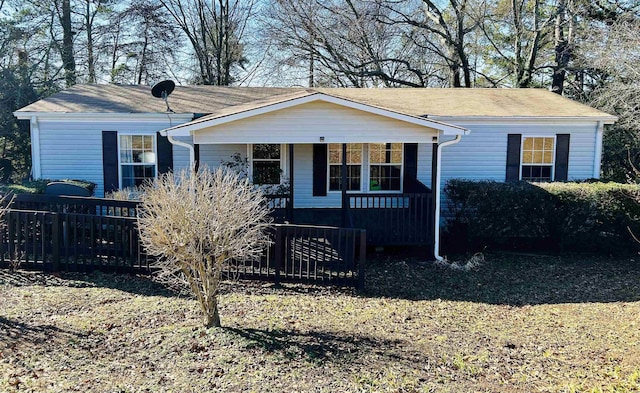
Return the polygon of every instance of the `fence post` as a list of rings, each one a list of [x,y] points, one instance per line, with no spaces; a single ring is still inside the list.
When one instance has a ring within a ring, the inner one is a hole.
[[[282,265],[283,251],[283,244],[282,227],[278,225],[275,226],[276,231],[275,238],[275,256],[274,260],[275,276],[274,281],[276,285],[280,285],[280,270]]]
[[[57,213],[51,213],[52,221],[52,269],[55,273],[60,270],[60,219],[60,215]]]
[[[364,290],[365,280],[365,275],[366,253],[366,230],[360,230],[360,252],[358,264],[358,276],[357,289],[361,291]]]
[[[10,211],[6,213],[7,221],[6,219],[7,231],[7,246],[9,262],[10,266],[14,262],[13,258],[15,258],[16,254],[14,219],[13,217],[15,216],[19,218],[19,212]]]

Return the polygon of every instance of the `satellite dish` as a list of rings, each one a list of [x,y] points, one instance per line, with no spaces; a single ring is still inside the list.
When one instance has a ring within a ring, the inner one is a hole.
[[[165,80],[157,83],[152,86],[151,91],[153,96],[157,98],[161,98],[164,100],[167,107],[166,110],[168,112],[174,112],[170,108],[168,102],[168,96],[174,91],[175,87],[175,83],[170,80]]]

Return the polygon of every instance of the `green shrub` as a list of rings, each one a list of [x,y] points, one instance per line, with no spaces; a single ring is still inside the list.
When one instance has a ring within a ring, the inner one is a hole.
[[[26,193],[31,194],[44,194],[47,184],[53,181],[57,181],[59,180],[41,179],[36,180],[26,180],[19,184],[0,184],[0,194],[10,193],[17,194],[22,194]],[[88,181],[64,179],[59,181],[70,183],[87,189],[93,194],[96,184]]]
[[[23,193],[34,194],[43,194],[47,184],[51,180],[43,179],[39,179],[41,180],[25,181],[19,184],[6,184],[0,185],[0,193],[5,194],[3,193],[25,194]]]
[[[89,181],[81,180],[67,179],[65,179],[60,181],[72,184],[87,189],[92,195],[97,185],[98,184]]]
[[[565,183],[538,183],[516,182],[502,183],[490,181],[476,182],[456,179],[449,181],[445,188],[451,217],[447,225],[450,238],[457,243],[463,242],[469,251],[486,246],[498,248],[533,249],[550,248],[554,251],[585,251],[611,254],[634,251],[639,248],[629,232],[640,233],[640,187],[636,185],[595,182]]]

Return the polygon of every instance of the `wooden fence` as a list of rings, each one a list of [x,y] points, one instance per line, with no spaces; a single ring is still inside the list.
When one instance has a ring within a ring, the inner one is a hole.
[[[136,201],[127,201],[102,198],[62,196],[56,196],[33,194],[17,194],[11,206],[13,209],[26,210],[43,211],[61,213],[72,213],[105,216],[128,217],[136,217],[140,202]]]
[[[57,211],[45,211],[12,209],[7,212],[5,227],[0,232],[0,266],[19,262],[21,267],[48,271],[93,271],[149,273],[152,268],[152,258],[146,254],[139,241],[136,218],[129,216],[135,207],[124,205],[117,201],[100,200],[96,198],[79,198],[92,200],[55,205]],[[241,278],[279,281],[301,281],[360,286],[363,282],[366,253],[366,232],[361,229],[274,224],[271,230],[272,242],[258,261],[241,262],[226,267],[225,271],[227,275]],[[29,206],[43,208],[51,206],[42,203]],[[99,215],[99,213],[117,212],[122,215]],[[88,208],[92,214],[86,214]]]
[[[0,261],[5,264],[19,263],[21,267],[33,269],[53,271],[84,271],[101,270],[111,272],[132,272],[149,273],[151,258],[146,255],[139,243],[136,218],[130,217],[102,216],[91,214],[63,213],[12,209],[7,212],[5,226],[0,233]]]
[[[366,231],[361,229],[285,224],[273,224],[271,233],[273,242],[267,249],[262,258],[256,261],[229,266],[226,273],[232,276],[272,280],[277,283],[281,281],[305,281],[350,286],[356,286],[360,288],[364,285],[364,269],[366,262]]]

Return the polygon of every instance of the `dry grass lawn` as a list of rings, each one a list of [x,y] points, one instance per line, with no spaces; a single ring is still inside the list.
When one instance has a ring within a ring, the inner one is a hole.
[[[130,276],[65,274],[61,276],[23,272],[11,274],[0,269],[0,391],[67,392],[200,392],[205,391],[242,392],[640,392],[640,261],[489,255],[485,264],[476,271],[465,273],[410,260],[377,260],[368,269],[366,294],[346,290],[289,284],[277,289],[268,284],[242,282],[224,286],[221,315],[224,328],[206,330],[201,325],[194,301],[169,294],[146,279]]]

